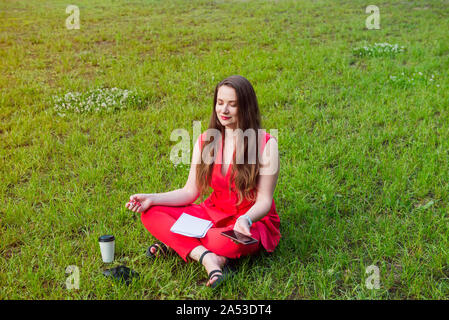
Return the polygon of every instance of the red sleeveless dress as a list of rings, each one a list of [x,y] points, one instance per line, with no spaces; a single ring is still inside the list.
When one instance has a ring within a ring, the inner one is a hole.
[[[223,141],[220,142],[211,180],[212,194],[201,204],[191,204],[184,206],[168,206],[158,205],[152,206],[141,214],[141,220],[146,229],[155,237],[174,250],[187,262],[190,253],[195,247],[202,245],[207,249],[219,255],[234,259],[255,253],[263,247],[268,252],[273,252],[281,236],[279,230],[280,220],[276,210],[274,200],[268,214],[258,221],[254,222],[250,229],[252,236],[259,240],[256,244],[246,245],[237,244],[228,238],[221,235],[222,231],[232,230],[237,218],[247,212],[256,203],[244,199],[241,204],[237,206],[238,195],[235,189],[234,180],[231,180],[231,191],[229,191],[229,181],[232,165],[230,165],[225,176],[221,175],[221,166]],[[203,238],[194,238],[171,232],[171,228],[183,212],[200,218],[213,221],[213,225]],[[266,134],[261,136],[260,144],[262,150],[271,136]],[[202,146],[205,133],[199,137]]]
[[[205,210],[212,220],[216,227],[224,227],[234,223],[237,218],[247,212],[255,203],[255,201],[250,201],[244,198],[241,204],[237,206],[238,200],[238,194],[235,187],[234,179],[231,180],[231,191],[229,191],[229,180],[231,172],[232,162],[229,166],[224,177],[221,172],[222,166],[223,136],[219,143],[218,152],[213,171],[211,182],[211,186],[213,190],[212,194],[203,202],[199,205]],[[270,210],[267,215],[260,220],[253,223],[250,231],[255,238],[260,239],[261,244],[267,252],[273,252],[279,242],[281,236],[279,228],[280,226],[280,220],[275,205],[274,198]],[[260,153],[262,153],[266,143],[272,136],[264,131],[264,135],[260,140]],[[200,151],[204,141],[206,132],[199,136],[200,142]]]

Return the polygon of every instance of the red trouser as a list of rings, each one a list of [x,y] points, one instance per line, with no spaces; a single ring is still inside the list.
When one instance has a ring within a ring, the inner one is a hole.
[[[201,245],[218,255],[224,256],[232,259],[247,255],[253,254],[259,251],[261,247],[257,232],[251,231],[253,237],[259,240],[257,243],[249,245],[237,244],[230,239],[220,234],[223,231],[233,229],[233,224],[219,228],[214,226],[209,229],[205,237],[201,238],[193,238],[171,232],[170,229],[175,222],[183,212],[202,219],[211,220],[206,211],[198,205],[190,205],[181,207],[159,206],[153,206],[141,214],[141,220],[147,230],[156,238],[169,247],[173,249],[187,262],[187,258],[192,250],[196,247]]]

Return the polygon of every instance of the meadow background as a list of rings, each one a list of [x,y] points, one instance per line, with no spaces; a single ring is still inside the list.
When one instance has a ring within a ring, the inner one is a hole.
[[[449,79],[449,1],[438,0],[426,1],[191,1],[25,1],[1,0],[0,5],[0,200],[0,299],[443,299],[449,296],[448,204],[449,188]],[[184,185],[190,167],[172,165],[169,152],[177,142],[169,141],[172,130],[183,127],[192,135],[192,122],[200,120],[205,130],[212,110],[213,89],[220,80],[232,74],[241,74],[253,83],[259,100],[264,129],[278,129],[281,167],[275,198],[281,221],[282,240],[274,254],[242,259],[236,276],[215,293],[205,286],[207,274],[199,264],[186,264],[176,256],[149,262],[144,251],[154,240],[140,222],[140,216],[124,208],[131,194],[171,191]],[[140,102],[114,112],[57,114],[53,97],[72,92],[85,92],[99,88],[118,88],[136,91]],[[116,235],[116,265],[125,264],[143,276],[128,287],[105,279],[97,238],[104,233]],[[376,56],[356,55],[354,49],[386,42],[406,47],[403,52]],[[365,8],[372,3],[380,8],[380,30],[367,30]],[[67,291],[65,269],[72,264],[80,269],[80,289]],[[65,23],[69,3],[80,8],[80,30],[67,30]],[[368,289],[366,268],[371,265],[379,267],[380,289]]]

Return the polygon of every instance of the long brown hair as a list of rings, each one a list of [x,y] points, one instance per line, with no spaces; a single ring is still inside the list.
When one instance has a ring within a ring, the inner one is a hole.
[[[206,146],[211,143],[219,145],[219,141],[211,140],[211,129],[217,129],[223,138],[225,134],[225,128],[220,122],[215,111],[217,100],[218,89],[222,86],[228,86],[234,88],[237,96],[237,129],[241,129],[244,133],[247,129],[255,129],[256,137],[256,150],[259,150],[258,146],[259,142],[258,133],[261,126],[261,121],[257,98],[253,87],[247,79],[238,75],[233,75],[221,81],[215,88],[212,113],[204,144],[201,150],[201,157]],[[256,201],[256,189],[260,166],[258,154],[255,158],[255,163],[246,163],[246,160],[241,163],[236,163],[236,155],[234,155],[232,161],[232,166],[229,183],[229,191],[231,191],[231,186],[232,180],[235,174],[234,182],[238,196],[238,201],[237,205],[241,204],[244,198],[250,201]],[[202,200],[211,182],[214,162],[207,164],[202,160],[197,166],[196,177],[197,186]],[[244,143],[244,159],[248,159],[248,139],[243,139]],[[214,147],[211,150],[211,155],[216,156],[213,151],[218,149]]]

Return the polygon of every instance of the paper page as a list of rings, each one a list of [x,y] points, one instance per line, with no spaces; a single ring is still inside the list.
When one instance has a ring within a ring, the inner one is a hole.
[[[169,231],[180,234],[191,237],[201,238],[205,236],[207,232],[213,225],[211,221],[195,217],[186,213],[182,213],[182,214],[178,219],[173,225]]]

